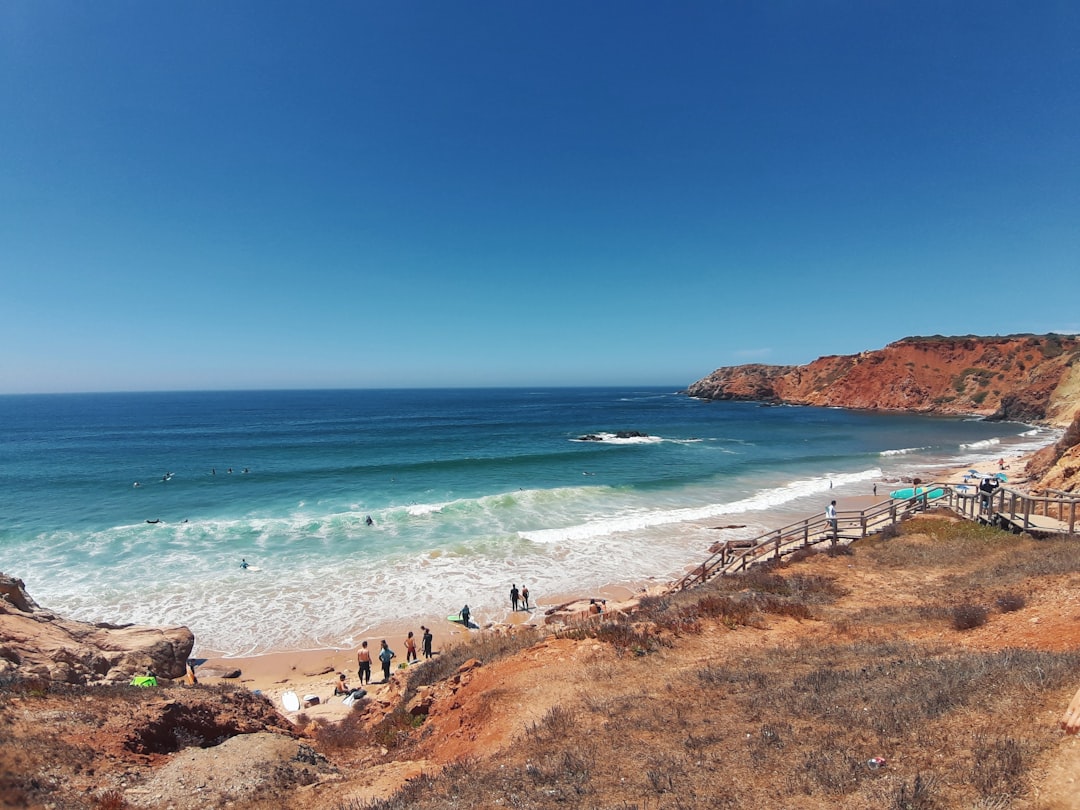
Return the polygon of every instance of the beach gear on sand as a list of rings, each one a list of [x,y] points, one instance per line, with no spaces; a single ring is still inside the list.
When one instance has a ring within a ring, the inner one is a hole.
[[[153,687],[158,685],[158,682],[155,676],[149,675],[151,676],[136,676],[131,679],[130,685],[142,687]]]
[[[909,499],[915,497],[925,496],[929,498],[939,498],[944,495],[944,491],[939,488],[928,490],[923,487],[910,487],[896,490],[890,493],[890,498],[901,499]]]
[[[292,691],[287,691],[282,694],[282,701],[284,708],[288,711],[298,711],[300,707],[300,700],[296,693]]]

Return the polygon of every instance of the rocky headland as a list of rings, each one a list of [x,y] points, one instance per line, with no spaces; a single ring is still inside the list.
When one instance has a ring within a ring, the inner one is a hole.
[[[720,368],[686,388],[685,394],[701,399],[748,401],[946,415],[973,414],[992,420],[1013,420],[1066,428],[1060,441],[1034,455],[1026,471],[1036,491],[1080,492],[1080,337],[1050,334],[995,337],[907,337],[880,349],[852,355],[824,356],[801,366],[753,364]]]
[[[849,355],[823,356],[803,366],[754,364],[720,368],[686,388],[687,395],[702,399],[756,401],[860,409],[943,414],[978,414],[989,419],[1037,422],[1063,427],[1071,423],[1080,409],[1080,338],[1052,334],[993,337],[907,337],[880,349]]]

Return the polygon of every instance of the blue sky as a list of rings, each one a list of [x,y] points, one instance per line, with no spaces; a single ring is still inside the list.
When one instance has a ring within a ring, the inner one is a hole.
[[[0,15],[0,393],[224,388],[688,384],[724,364],[808,362],[818,356],[877,348],[906,335],[1080,331],[1080,5],[1073,3],[751,2],[188,2],[5,0]]]

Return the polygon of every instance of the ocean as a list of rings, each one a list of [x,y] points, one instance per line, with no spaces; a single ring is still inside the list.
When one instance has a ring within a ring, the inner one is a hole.
[[[281,391],[0,396],[0,571],[21,578],[37,603],[72,619],[188,627],[196,635],[196,654],[252,655],[275,651],[355,647],[374,627],[433,621],[469,604],[478,621],[506,619],[510,584],[525,585],[542,607],[560,594],[589,594],[609,586],[633,588],[678,577],[719,538],[748,537],[821,510],[828,499],[870,494],[873,482],[957,465],[986,464],[1052,442],[1054,431],[1016,423],[694,400],[671,388]]]

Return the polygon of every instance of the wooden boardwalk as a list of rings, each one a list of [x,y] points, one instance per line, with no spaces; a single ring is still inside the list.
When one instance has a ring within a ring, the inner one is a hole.
[[[1001,487],[986,500],[968,487],[959,490],[953,484],[937,483],[921,485],[927,493],[940,492],[937,497],[921,496],[906,500],[888,499],[861,511],[838,511],[835,532],[823,515],[808,518],[750,539],[719,542],[710,556],[673,585],[675,589],[683,589],[706,582],[716,576],[741,572],[758,563],[774,559],[782,559],[801,550],[824,544],[835,545],[847,544],[876,533],[907,518],[930,508],[945,507],[961,517],[1017,532],[1025,531],[1036,536],[1071,535],[1080,527],[1080,497],[1067,493],[1050,493],[1042,497]]]

